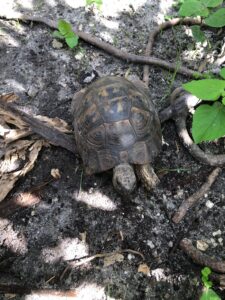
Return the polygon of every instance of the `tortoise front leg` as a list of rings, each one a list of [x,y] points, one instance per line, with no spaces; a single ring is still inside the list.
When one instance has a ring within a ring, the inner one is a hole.
[[[147,164],[139,165],[135,165],[135,167],[136,173],[138,177],[141,181],[146,189],[149,190],[154,189],[156,185],[160,182],[159,179],[155,173],[154,170],[150,164],[149,163]]]

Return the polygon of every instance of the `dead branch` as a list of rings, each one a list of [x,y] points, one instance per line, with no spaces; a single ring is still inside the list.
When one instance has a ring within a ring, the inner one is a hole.
[[[12,103],[7,103],[0,98],[0,109],[1,109],[6,112],[11,114],[15,117],[23,122],[27,125],[29,126],[32,131],[33,132],[38,134],[49,141],[53,144],[57,146],[60,146],[68,150],[73,153],[75,153],[76,146],[75,145],[75,141],[73,137],[62,132],[56,128],[52,126],[50,126],[46,123],[37,119],[36,117],[30,115],[15,107],[16,106]]]
[[[200,189],[188,198],[184,200],[180,206],[177,211],[174,215],[172,219],[173,222],[177,224],[178,223],[183,219],[190,208],[198,202],[210,188],[212,184],[213,184],[220,173],[221,173],[222,169],[218,167],[211,172],[206,181],[200,188]]]
[[[156,36],[162,31],[178,25],[202,25],[202,20],[199,18],[175,18],[161,24],[154,29],[154,30],[150,32],[148,41],[145,52],[145,54],[148,58],[151,54],[152,55],[153,46]],[[143,74],[143,80],[148,87],[149,83],[149,65],[145,65],[144,67]]]
[[[125,61],[131,63],[135,63],[147,65],[153,65],[157,66],[173,71],[175,71],[186,76],[190,76],[191,77],[196,78],[196,73],[200,79],[203,75],[196,71],[191,70],[183,66],[177,66],[177,64],[168,62],[151,56],[150,57],[137,55],[125,52],[87,33],[77,30],[74,26],[73,30],[81,39],[90,44],[105,51],[105,52]],[[29,21],[36,22],[44,24],[53,29],[58,29],[57,22],[45,17],[32,16],[19,13],[11,13],[13,14],[1,15],[0,16],[1,19],[14,20],[19,20],[24,22]],[[195,19],[188,18],[190,21]]]
[[[225,273],[225,261],[220,261],[203,253],[194,247],[191,240],[187,239],[182,239],[180,243],[180,248],[196,263],[202,266],[207,266],[213,270],[214,271],[220,273]]]

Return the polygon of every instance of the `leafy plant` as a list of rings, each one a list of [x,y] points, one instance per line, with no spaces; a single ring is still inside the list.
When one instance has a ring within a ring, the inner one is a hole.
[[[73,31],[71,24],[67,22],[64,20],[59,20],[58,23],[58,31],[54,31],[53,34],[53,36],[59,39],[65,40],[66,43],[71,49],[78,45],[78,40],[79,38]]]
[[[192,127],[192,135],[195,143],[199,143],[203,141],[211,141],[224,136],[225,134],[225,75],[225,67],[220,72],[221,79],[212,79],[194,80],[185,84],[183,84],[183,88],[187,91],[204,101],[208,101],[210,104],[203,104],[197,107],[193,116]]]
[[[102,4],[103,4],[103,1],[101,0],[86,0],[86,6],[93,5],[91,4],[96,4],[97,8],[100,9]]]
[[[212,288],[213,283],[209,280],[209,276],[211,273],[211,269],[207,267],[206,267],[201,270],[202,277],[201,277],[203,285],[204,285],[204,290],[200,298],[200,300],[221,300],[221,299],[217,294]]]
[[[225,8],[223,7],[219,7],[223,4],[223,0],[184,0],[180,7],[179,11],[179,15],[182,17],[195,17],[199,16],[205,19],[204,20],[204,21],[208,26],[213,27],[220,28],[224,26],[225,26]],[[206,38],[203,32],[201,31],[200,26],[196,25],[192,26],[191,27],[193,36],[195,40],[202,43],[206,40]]]

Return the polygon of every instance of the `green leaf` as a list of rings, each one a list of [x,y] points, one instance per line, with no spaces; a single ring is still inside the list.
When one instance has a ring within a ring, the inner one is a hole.
[[[222,5],[223,0],[200,0],[200,2],[202,2],[206,7],[213,8],[219,6],[221,3]]]
[[[192,129],[192,133],[194,140],[196,144],[199,143],[203,141],[211,141],[224,136],[225,134],[225,106],[218,102],[215,102],[212,106],[210,105],[200,105],[196,110],[193,116]]]
[[[64,36],[58,31],[54,31],[53,33],[53,37],[60,39],[64,39]]]
[[[94,3],[96,4],[99,9],[102,4],[103,4],[102,0],[86,0],[86,6],[90,5]]]
[[[225,79],[225,68],[222,68],[220,71],[219,75],[223,78]]]
[[[204,267],[201,271],[202,276],[209,278],[208,277],[212,272],[210,268],[208,267]]]
[[[225,88],[225,80],[213,79],[205,79],[201,80],[194,80],[185,84],[182,85],[185,90],[191,93],[197,97],[203,100],[207,100],[214,101],[218,99],[221,95],[223,92]]]
[[[223,97],[222,100],[222,104],[225,105],[225,97]]]
[[[216,293],[216,292],[211,289],[207,289],[209,290],[204,291],[201,296],[200,299],[201,300],[222,300]]]
[[[75,47],[76,45],[77,47],[79,37],[73,32],[70,32],[65,35],[65,39],[67,44],[71,49]]]
[[[205,5],[199,1],[197,0],[186,0],[181,6],[179,12],[178,12],[180,16],[185,17],[191,16],[189,17],[195,16],[199,16],[206,17],[209,15],[209,11]]]
[[[58,23],[58,28],[61,34],[64,36],[68,33],[73,31],[71,24],[67,22],[64,20],[59,20]]]
[[[210,26],[212,27],[216,27],[219,28],[225,26],[225,8],[220,8],[222,9],[218,9],[215,13],[210,14],[210,16],[209,17],[205,19],[205,23]]]
[[[203,43],[206,39],[206,38],[203,32],[201,31],[200,26],[196,25],[192,26],[191,25],[192,34],[194,38],[197,42],[199,42]]]

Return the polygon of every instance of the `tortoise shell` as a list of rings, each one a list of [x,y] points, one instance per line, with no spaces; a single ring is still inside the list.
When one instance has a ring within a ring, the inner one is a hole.
[[[91,174],[105,171],[112,168],[121,163],[139,164],[143,164],[151,162],[161,149],[161,127],[158,115],[146,89],[123,78],[110,76],[99,79],[74,97],[73,104],[74,128],[76,144],[79,152],[82,158],[86,173]]]

